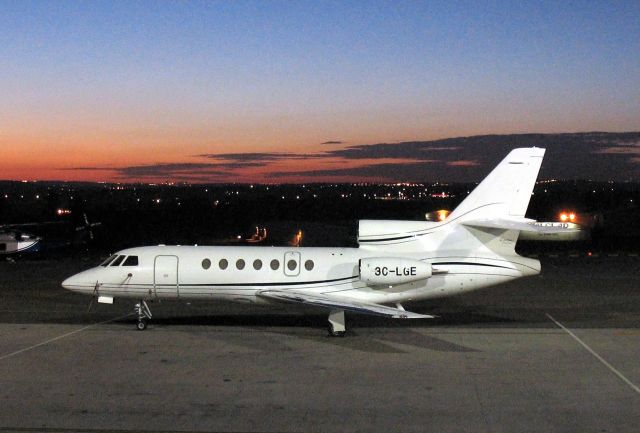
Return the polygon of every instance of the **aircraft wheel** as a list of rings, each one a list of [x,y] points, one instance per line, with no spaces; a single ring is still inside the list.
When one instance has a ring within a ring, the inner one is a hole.
[[[145,330],[147,328],[147,324],[146,321],[142,320],[141,320],[137,322],[137,329],[141,331]]]

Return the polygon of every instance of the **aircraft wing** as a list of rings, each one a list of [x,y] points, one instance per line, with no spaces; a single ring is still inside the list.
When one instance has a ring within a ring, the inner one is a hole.
[[[493,219],[470,220],[462,222],[463,225],[479,228],[492,228],[508,230],[515,230],[542,233],[554,233],[575,232],[576,228],[569,228],[553,226],[537,225],[535,220],[527,219],[502,219],[497,218]]]
[[[421,314],[410,312],[397,308],[354,300],[339,298],[333,296],[315,293],[313,294],[303,292],[286,290],[261,290],[256,295],[272,300],[310,305],[333,309],[337,309],[359,313],[389,317],[394,318],[434,318],[434,316]]]

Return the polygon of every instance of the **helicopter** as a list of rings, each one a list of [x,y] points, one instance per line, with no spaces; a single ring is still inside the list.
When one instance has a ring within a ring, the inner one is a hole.
[[[29,255],[33,255],[45,249],[44,240],[44,236],[38,235],[31,233],[33,227],[42,227],[52,225],[70,224],[70,221],[47,221],[45,222],[38,222],[7,224],[0,224],[0,256],[10,260],[15,258]],[[85,243],[89,241],[93,241],[95,237],[94,229],[102,224],[101,222],[91,222],[85,213],[82,213],[82,219],[78,225],[73,228],[74,235],[72,240],[68,239],[61,241],[50,241],[46,247],[48,249],[63,247],[79,243]],[[63,215],[69,213],[68,211],[58,209],[57,215]]]

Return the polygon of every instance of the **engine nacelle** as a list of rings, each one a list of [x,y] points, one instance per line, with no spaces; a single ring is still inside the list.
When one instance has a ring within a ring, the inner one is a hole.
[[[359,269],[360,276],[363,281],[370,285],[385,285],[390,286],[428,279],[432,274],[432,269],[431,264],[412,259],[389,257],[391,258],[381,257],[377,258],[365,258],[360,260]]]

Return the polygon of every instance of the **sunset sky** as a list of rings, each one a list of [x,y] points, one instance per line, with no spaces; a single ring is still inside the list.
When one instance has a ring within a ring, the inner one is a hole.
[[[269,182],[391,180],[403,177],[457,177],[470,168],[484,169],[510,147],[507,142],[469,150],[461,140],[444,145],[436,139],[495,134],[640,131],[640,1],[435,2],[319,1],[198,2],[110,1],[0,1],[0,179],[120,181]],[[582,162],[573,176],[594,176],[594,164],[613,164],[610,176],[638,177],[640,164],[640,141],[635,134],[607,140],[579,137]],[[552,150],[561,159],[567,147]]]

